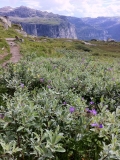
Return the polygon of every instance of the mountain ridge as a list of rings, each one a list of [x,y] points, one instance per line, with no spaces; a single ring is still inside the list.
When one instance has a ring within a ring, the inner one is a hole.
[[[76,39],[77,38],[83,40],[89,40],[93,39],[102,40],[108,40],[106,39],[111,38],[116,41],[120,41],[120,35],[119,31],[120,27],[120,17],[116,16],[117,17],[100,17],[94,18],[88,17],[82,18],[67,16],[60,15],[49,12],[43,11],[45,12],[38,10],[29,8],[25,6],[21,6],[13,9],[12,7],[8,6],[6,7],[0,8],[0,15],[4,15],[9,16],[11,21],[15,23],[19,23],[24,26],[23,27],[23,29],[27,29],[25,31],[30,30],[25,28],[24,25],[29,26],[30,26],[31,23],[31,28],[34,28],[33,25],[42,26],[43,30],[44,34],[44,36],[47,36],[59,38],[72,38]],[[49,34],[48,32],[44,32],[44,28],[43,26],[50,26],[49,28],[53,27],[54,29],[56,25],[56,27],[55,31],[50,29],[51,34]],[[31,31],[27,32],[30,34],[34,34],[34,31],[30,32]],[[63,33],[58,34],[61,30],[65,32]],[[39,33],[38,36],[43,36],[42,32],[40,35]],[[68,36],[65,35],[66,31],[67,29],[67,34]],[[41,32],[43,31],[41,30],[37,32]],[[54,32],[52,35],[51,33]],[[7,10],[8,7],[8,12]]]

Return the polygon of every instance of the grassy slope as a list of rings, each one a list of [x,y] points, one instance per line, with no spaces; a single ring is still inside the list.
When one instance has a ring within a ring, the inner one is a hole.
[[[21,47],[21,52],[24,56],[27,53],[35,53],[39,56],[49,57],[60,57],[62,53],[58,53],[58,49],[70,50],[74,51],[76,50],[80,52],[89,52],[91,56],[93,56],[102,59],[107,60],[108,58],[112,60],[114,58],[119,58],[120,56],[120,43],[118,42],[104,42],[100,41],[96,42],[89,42],[95,44],[96,44],[96,46],[92,46],[84,44],[83,43],[82,41],[78,40],[59,39],[55,39],[44,37],[32,38],[29,36],[26,38],[19,34],[15,31],[16,27],[16,26],[13,25],[12,28],[7,29],[9,30],[4,30],[2,26],[0,24],[0,53],[3,54],[6,50],[9,54],[10,50],[8,45],[5,41],[4,38],[14,38],[16,35],[22,38],[24,38],[25,42],[24,43],[20,43],[18,42]],[[2,49],[4,46],[5,50],[3,52]]]
[[[54,39],[45,37],[41,37],[39,38],[27,38],[25,39],[25,43],[21,44],[21,53],[25,54],[26,52],[29,53],[34,53],[34,52],[39,56],[43,56],[47,57],[52,56],[58,56],[59,58],[60,54],[56,51],[59,49],[69,50],[73,51],[84,52],[88,52],[90,56],[92,56],[98,58],[102,60],[109,60],[107,59],[113,60],[113,58],[120,58],[120,43],[118,42],[104,42],[100,41],[96,42],[93,43],[97,46],[92,46],[84,44],[83,43],[83,42],[79,40],[75,40],[59,39]],[[94,42],[89,42],[92,43]]]
[[[0,26],[0,54],[1,56],[5,55],[7,56],[4,56],[4,57],[0,59],[0,64],[1,64],[7,60],[9,60],[11,56],[10,52],[10,48],[5,39],[6,38],[15,38],[15,36],[17,36],[23,38],[22,35],[21,35],[17,33],[19,32],[15,31],[15,27],[17,30],[16,26],[13,26],[7,30],[6,31],[1,23]]]

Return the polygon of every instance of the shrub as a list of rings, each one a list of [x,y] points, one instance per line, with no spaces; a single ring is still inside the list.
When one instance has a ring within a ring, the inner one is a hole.
[[[1,69],[0,84],[6,87],[5,93],[3,97],[3,104],[0,108],[0,120],[1,124],[0,129],[1,133],[0,138],[0,158],[4,160],[7,159],[12,159],[45,160],[49,159],[64,160],[62,159],[71,160],[84,160],[93,160],[114,159],[119,159],[120,155],[119,150],[119,119],[120,111],[119,107],[120,102],[119,98],[120,90],[120,85],[119,66],[117,61],[111,64],[101,63],[93,59],[88,56],[84,57],[78,53],[73,57],[71,52],[69,50],[64,54],[64,50],[60,50],[65,56],[62,58],[42,58],[44,57],[37,58],[36,55],[29,55],[23,60],[16,64],[10,64],[6,69]]]

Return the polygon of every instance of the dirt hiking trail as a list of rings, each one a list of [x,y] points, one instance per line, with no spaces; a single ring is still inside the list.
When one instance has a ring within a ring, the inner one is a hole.
[[[21,56],[20,53],[20,49],[19,45],[14,42],[15,38],[6,38],[6,40],[10,47],[10,53],[12,54],[12,58],[11,56],[10,60],[7,61],[2,64],[3,67],[5,67],[8,63],[13,62],[11,63],[16,63],[20,60]]]

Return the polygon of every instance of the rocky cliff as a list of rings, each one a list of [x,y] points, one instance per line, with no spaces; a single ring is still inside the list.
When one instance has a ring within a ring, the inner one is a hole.
[[[62,23],[58,25],[43,24],[39,24],[25,23],[22,22],[21,25],[24,31],[25,31],[29,34],[37,36],[46,36],[54,38],[69,38],[76,39],[77,37],[75,31],[75,27],[69,23],[66,24]]]
[[[32,9],[22,6],[14,9],[10,8],[9,7],[8,12],[6,8],[7,7],[0,9],[0,15],[4,15],[9,16],[12,22],[15,23],[21,24],[22,27],[24,31],[31,35],[42,36],[46,36],[54,38],[64,38],[77,39],[77,37],[74,25],[69,22],[68,21],[66,17],[64,16],[57,15],[52,13],[44,12],[37,10]]]
[[[56,14],[45,12],[43,12],[39,10],[32,9],[27,7],[22,6],[20,7],[14,8],[8,7],[0,8],[0,15],[4,16],[9,16],[11,21],[15,23],[21,24],[23,28],[28,34],[40,36],[46,36],[56,38],[70,38],[75,39],[77,38],[83,40],[89,40],[93,39],[102,40],[106,40],[109,38],[113,39],[117,41],[120,41],[120,17],[107,17],[89,18],[91,17],[83,18],[78,18],[74,17],[62,16]]]
[[[8,17],[4,16],[0,16],[0,24],[1,22],[5,29],[8,29],[8,27],[11,27],[11,22]]]

